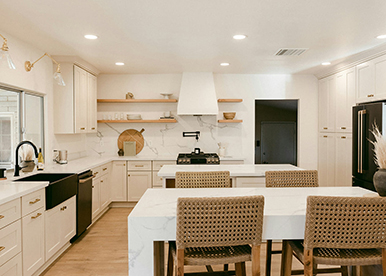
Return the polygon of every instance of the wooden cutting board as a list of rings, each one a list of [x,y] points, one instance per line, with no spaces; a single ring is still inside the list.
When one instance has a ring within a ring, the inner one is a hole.
[[[146,130],[144,129],[140,130],[142,131],[138,131],[134,129],[130,129],[123,131],[118,138],[117,144],[118,142],[118,148],[123,150],[123,145],[125,141],[135,141],[136,143],[136,154],[138,154],[143,149],[144,145],[144,139],[142,135],[142,133]]]

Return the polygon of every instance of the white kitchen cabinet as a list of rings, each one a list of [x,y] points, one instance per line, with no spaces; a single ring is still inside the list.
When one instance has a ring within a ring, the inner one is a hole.
[[[95,217],[99,214],[101,210],[100,193],[100,178],[95,178],[93,179],[92,190],[92,219],[94,220]]]
[[[44,209],[43,207],[27,215],[22,218],[22,241],[23,271],[23,276],[28,276],[32,275],[35,271],[43,265],[45,261],[44,254],[45,250],[44,243]]]
[[[319,131],[324,132],[331,132],[335,130],[335,103],[336,81],[336,76],[335,75],[319,80]]]
[[[20,252],[22,247],[21,244],[21,222],[19,218],[18,220],[0,230],[0,266],[7,262],[9,260]]]
[[[355,68],[353,67],[335,75],[336,77],[336,117],[335,132],[352,132],[352,108],[356,103],[356,90]]]
[[[46,211],[45,216],[45,255],[46,261],[48,260],[73,237],[76,233],[76,196],[74,196],[62,203],[51,209]]]
[[[104,174],[106,175],[102,175],[100,181],[100,209],[102,210],[106,208],[110,203],[111,201],[109,180],[108,177],[109,177],[108,174]]]
[[[336,144],[335,137],[335,133],[319,133],[319,155],[318,170],[319,186],[335,186],[335,142]]]
[[[373,61],[369,61],[358,65],[356,67],[357,85],[356,83],[357,89],[357,97],[356,102],[359,103],[363,102],[367,102],[375,100],[375,95],[374,72],[374,66]]]
[[[112,172],[110,177],[111,187],[111,200],[114,201],[127,201],[127,188],[126,165],[126,161],[113,161],[112,168]]]
[[[373,60],[374,66],[374,71],[375,77],[374,75],[375,81],[375,96],[376,100],[385,100],[386,98],[386,77],[385,79],[386,73],[386,55],[383,55]]]
[[[235,177],[233,181],[236,183],[232,184],[232,187],[241,188],[258,188],[265,187],[265,177]]]
[[[165,165],[175,165],[177,161],[173,160],[155,160],[154,159],[152,169],[153,167],[152,178],[152,187],[155,188],[163,188],[163,178],[157,175],[160,169]]]
[[[5,265],[0,266],[0,276],[21,276],[23,275],[22,268],[22,259],[21,252],[14,257],[4,264]]]
[[[145,192],[147,189],[152,187],[152,172],[150,171],[129,171],[128,174],[128,201],[139,201],[139,200]]]
[[[352,134],[347,134],[337,133],[335,139],[336,150],[335,151],[335,186],[352,186]]]
[[[61,63],[61,69],[63,77],[66,81],[66,86],[54,86],[54,122],[55,120],[54,129],[56,134],[90,133],[95,133],[97,124],[97,107],[96,98],[97,88],[96,77],[82,68],[71,63]]]

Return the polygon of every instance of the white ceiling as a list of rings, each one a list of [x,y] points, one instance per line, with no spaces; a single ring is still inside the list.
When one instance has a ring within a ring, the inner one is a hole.
[[[0,0],[0,29],[37,47],[53,55],[76,55],[89,62],[104,73],[177,73],[185,71],[210,71],[216,73],[315,73],[321,70],[320,62],[337,60],[380,45],[386,42],[375,38],[378,34],[386,34],[386,1],[382,0],[206,0],[35,0]],[[300,56],[279,57],[273,56],[281,48],[310,48]],[[247,40],[239,41],[232,39],[233,34],[248,34]],[[84,34],[98,34],[99,40],[84,40]],[[230,62],[230,67],[220,67],[220,62]],[[118,67],[114,64],[118,61],[125,62],[125,66]],[[12,41],[8,41],[11,52]]]

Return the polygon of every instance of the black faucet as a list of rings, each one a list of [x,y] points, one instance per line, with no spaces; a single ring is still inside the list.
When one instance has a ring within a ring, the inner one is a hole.
[[[34,149],[36,158],[38,157],[38,151],[36,147],[32,142],[28,141],[21,141],[16,147],[15,163],[14,176],[20,176],[19,171],[20,168],[18,164],[18,151],[20,147],[24,144],[30,144],[33,148]]]

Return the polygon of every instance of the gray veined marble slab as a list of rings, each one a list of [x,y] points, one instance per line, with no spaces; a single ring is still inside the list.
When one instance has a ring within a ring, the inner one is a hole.
[[[142,197],[128,217],[129,253],[129,276],[154,275],[154,255],[153,251],[154,241],[160,241],[175,240],[176,234],[176,203],[178,197],[207,197],[230,196],[261,195],[265,196],[263,239],[279,240],[284,239],[303,239],[305,223],[306,199],[308,195],[342,196],[350,196],[361,197],[368,194],[377,194],[368,190],[358,187],[315,187],[310,188],[240,188],[218,189],[148,189]]]

